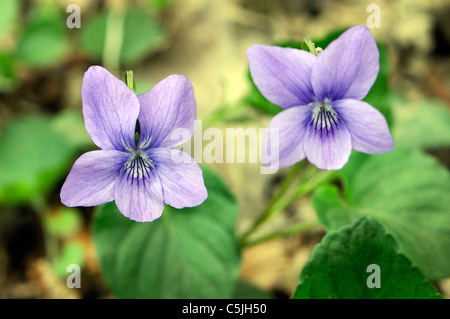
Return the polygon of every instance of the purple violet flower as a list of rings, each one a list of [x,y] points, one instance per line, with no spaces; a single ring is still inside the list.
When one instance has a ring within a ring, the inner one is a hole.
[[[188,78],[181,75],[171,75],[157,84],[148,92],[138,96],[123,82],[116,78],[104,68],[92,65],[84,75],[82,87],[83,112],[86,128],[94,143],[102,149],[85,153],[75,162],[61,190],[61,202],[67,206],[94,206],[115,200],[117,207],[124,216],[139,222],[153,221],[161,216],[165,203],[176,208],[190,207],[200,205],[207,197],[207,191],[204,185],[202,170],[190,156],[182,151],[171,148],[182,144],[190,139],[195,130],[196,110],[196,103],[192,86]],[[173,133],[179,127],[192,133],[187,138]],[[135,131],[137,119],[140,125],[140,134],[139,141],[135,143]]]
[[[273,46],[254,45],[247,50],[251,76],[262,95],[271,102],[285,109],[274,117],[269,124],[268,130],[278,130],[279,142],[279,156],[277,160],[262,157],[266,166],[275,169],[292,165],[306,158],[320,169],[336,170],[343,167],[348,160],[352,149],[365,153],[374,154],[392,151],[394,142],[385,119],[379,111],[366,102],[361,101],[368,93],[376,79],[379,71],[379,52],[375,41],[369,29],[363,26],[355,26],[346,31],[317,56],[307,51]],[[268,154],[267,149],[271,144],[272,134],[265,134],[263,154]]]

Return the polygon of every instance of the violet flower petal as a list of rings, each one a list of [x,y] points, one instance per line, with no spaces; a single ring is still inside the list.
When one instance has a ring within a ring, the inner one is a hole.
[[[303,143],[307,124],[310,120],[311,112],[311,106],[299,106],[290,108],[279,113],[270,121],[264,139],[263,146],[262,161],[264,165],[272,169],[276,169],[292,165],[300,161],[305,158]],[[274,156],[274,154],[277,150],[271,150],[270,148],[276,145],[278,147],[278,156]],[[277,140],[272,140],[276,138]]]
[[[135,147],[135,134],[136,122],[139,112],[139,102],[134,92],[127,87],[126,84],[115,77],[107,70],[99,66],[93,66],[88,69],[84,76],[82,86],[82,93],[83,111],[85,122],[85,126],[93,141],[96,145],[105,150],[117,150],[126,151]]]
[[[164,209],[163,195],[160,181],[158,175],[153,172],[147,172],[142,176],[139,177],[133,176],[134,172],[132,171],[124,171],[117,181],[114,194],[116,204],[120,212],[127,218],[140,222],[150,222],[160,217]]]
[[[196,112],[196,103],[193,88],[189,79],[182,75],[171,75],[159,82],[148,92],[138,96],[141,108],[138,119],[140,124],[140,135],[139,146],[143,149],[163,147],[171,148],[182,144],[189,140],[192,136],[195,130]],[[188,134],[171,134],[178,129],[184,129]]]
[[[85,153],[78,158],[74,164],[62,187],[60,194],[61,202],[68,207],[81,206],[94,206],[114,200],[114,191],[115,185],[120,169],[129,156],[127,153],[113,150],[108,151],[100,150]]]
[[[250,71],[253,81],[263,96],[271,102],[283,108],[287,108],[295,106],[306,105],[314,101],[314,96],[312,86],[310,82],[311,71],[316,60],[316,56],[309,52],[292,48],[285,48],[274,46],[254,45],[247,50]]]
[[[332,102],[333,107],[344,121],[351,135],[352,147],[354,149],[365,153],[374,154],[382,153],[391,151],[394,147],[395,144],[384,116],[375,108],[366,102],[350,99],[345,99]]]
[[[327,127],[319,130],[310,124],[307,127],[304,142],[304,150],[309,161],[317,167],[317,168],[327,170],[337,170],[342,168],[348,160],[352,149],[350,133],[345,125],[340,121],[336,127],[334,124],[332,130],[327,130]]]
[[[356,26],[347,30],[325,48],[318,56],[311,75],[311,80],[314,91],[318,101],[343,99],[348,98],[361,100],[366,96],[375,81],[379,71],[379,52],[375,41],[369,29],[363,26]]]
[[[206,199],[208,195],[204,183],[202,170],[192,157],[186,153],[177,149],[157,148],[151,150],[146,154],[155,162],[155,169],[160,179],[163,190],[164,202],[169,205],[178,209],[185,207],[191,207],[199,205]]]

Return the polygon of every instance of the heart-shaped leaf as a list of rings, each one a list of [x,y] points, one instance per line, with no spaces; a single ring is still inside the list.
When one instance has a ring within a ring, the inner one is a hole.
[[[428,299],[441,298],[432,284],[426,280],[421,272],[413,266],[408,259],[397,251],[398,245],[392,236],[386,233],[382,225],[374,219],[362,217],[351,226],[344,226],[338,231],[331,231],[324,238],[321,244],[315,247],[310,260],[304,267],[300,275],[300,282],[293,296],[294,299],[332,299]]]
[[[327,230],[334,230],[353,221],[362,216],[373,216],[383,224],[388,232],[392,234],[399,243],[401,251],[431,280],[443,278],[450,276],[450,180],[449,172],[437,163],[435,159],[417,150],[408,150],[398,148],[389,153],[369,157],[351,156],[360,164],[350,166],[343,170],[347,186],[345,193],[346,197],[339,198],[338,192],[329,188],[318,190],[314,197],[314,206],[319,219],[324,225]]]
[[[164,210],[162,217],[150,223],[138,223],[124,217],[117,209],[113,202],[101,206],[96,212],[93,230],[95,244],[105,278],[113,292],[120,298],[231,298],[237,281],[240,262],[240,255],[234,229],[238,211],[238,207],[233,197],[218,176],[209,169],[203,168],[205,183],[208,191],[208,199],[200,206],[178,210],[168,206]]]

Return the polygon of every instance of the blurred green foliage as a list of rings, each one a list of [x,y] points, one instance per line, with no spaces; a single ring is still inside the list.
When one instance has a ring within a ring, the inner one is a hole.
[[[56,213],[46,215],[44,221],[44,226],[46,230],[50,235],[57,236],[63,238],[74,236],[80,229],[82,225],[83,221],[80,212],[75,208],[70,208],[62,206]]]
[[[80,149],[89,149],[95,147],[90,137],[85,128],[84,120],[82,114],[79,112],[69,110],[63,111],[53,116],[50,124],[52,128],[56,131],[58,135],[65,139],[68,144],[72,144]]]
[[[43,67],[57,63],[63,60],[67,55],[69,51],[70,45],[68,36],[65,16],[56,8],[52,7],[50,8],[38,6],[31,12],[18,41],[17,48],[17,57],[31,67]]]
[[[402,97],[398,95],[392,98],[394,106],[393,110],[395,114],[396,122],[392,132],[395,140],[399,145],[410,148],[435,149],[442,149],[450,147],[450,115],[448,109],[445,104],[437,100],[426,100],[414,103],[409,103]]]
[[[85,51],[97,59],[102,59],[106,49],[107,54],[113,54],[108,47],[107,37],[112,35],[107,33],[113,31],[114,41],[121,46],[116,49],[119,51],[118,56],[121,65],[129,65],[137,62],[153,51],[159,48],[164,39],[164,31],[161,25],[151,16],[141,11],[130,11],[125,13],[102,12],[86,23],[86,26],[82,28],[81,39],[81,44]],[[108,30],[109,24],[114,24],[113,30]]]
[[[19,8],[20,2],[16,0],[2,0],[0,3],[0,39],[2,39],[15,25],[19,15]]]
[[[10,53],[4,52],[0,52],[0,90],[9,90],[15,87],[17,79],[16,71],[14,63],[14,57]]]
[[[66,24],[66,20],[69,14],[58,1],[32,2],[25,12],[25,16],[21,17],[20,12],[24,5],[20,1],[12,0],[1,0],[0,5],[0,91],[8,91],[14,89],[20,83],[18,74],[20,69],[43,69],[57,65],[69,59],[74,55],[80,54],[94,63],[103,64],[108,64],[112,59],[115,63],[114,68],[135,65],[160,48],[165,44],[167,33],[160,21],[160,15],[170,4],[172,0],[149,0],[138,5],[131,5],[123,12],[110,11],[107,7],[93,12],[87,12],[81,11],[81,29],[70,29]]]
[[[163,10],[167,8],[170,4],[172,0],[147,0],[150,7],[154,9],[155,10]]]
[[[0,180],[0,204],[17,204],[25,202],[29,203],[36,199],[41,197],[54,187],[72,163],[76,147],[70,143],[53,128],[49,117],[40,116],[35,118],[19,119],[8,122],[0,136],[0,165],[1,169]]]
[[[75,241],[70,241],[63,245],[60,252],[51,262],[52,267],[56,274],[60,277],[66,279],[68,275],[67,269],[68,265],[74,264],[80,266],[78,267],[83,267],[85,260],[85,250],[83,245],[80,241],[74,240]]]

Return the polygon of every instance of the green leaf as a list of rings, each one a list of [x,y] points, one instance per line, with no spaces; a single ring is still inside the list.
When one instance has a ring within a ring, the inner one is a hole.
[[[73,160],[75,150],[74,146],[52,128],[50,119],[45,117],[36,117],[32,119],[18,119],[8,122],[0,136],[0,165],[1,169],[0,180],[0,203],[7,204],[17,204],[23,202],[28,202],[40,196],[47,191],[63,178]]]
[[[15,67],[15,61],[12,55],[4,52],[0,52],[0,91],[7,91],[13,89],[17,83],[17,79]]]
[[[438,164],[435,159],[417,150],[409,150],[397,148],[392,152],[373,156],[362,161],[360,167],[351,171],[342,170],[343,174],[351,173],[346,178],[346,190],[347,202],[345,210],[337,202],[336,193],[330,195],[330,190],[327,194],[315,193],[315,203],[325,201],[324,196],[333,196],[327,201],[333,204],[328,207],[316,205],[318,218],[325,223],[327,229],[338,229],[341,225],[349,224],[348,220],[354,221],[362,216],[373,216],[383,224],[399,243],[401,251],[431,280],[443,278],[450,276],[450,216],[449,212],[450,202],[450,180],[449,172]]]
[[[409,103],[400,96],[395,99],[395,116],[396,124],[392,132],[396,143],[403,146],[412,148],[416,147],[430,149],[446,148],[450,146],[450,114],[445,104],[435,100],[426,100],[419,103]]]
[[[62,278],[66,278],[69,274],[67,271],[67,267],[70,265],[75,264],[81,267],[84,265],[85,259],[85,250],[83,244],[79,241],[74,240],[66,243],[63,245],[60,253],[52,262],[52,267],[57,275]]]
[[[69,237],[75,234],[81,228],[82,222],[82,218],[79,211],[75,208],[62,207],[54,213],[46,215],[45,222],[45,229],[49,234],[61,237]]]
[[[119,21],[122,21],[122,28],[115,26],[121,30],[122,35],[121,39],[114,38],[115,41],[121,41],[120,52],[118,52],[119,59],[121,64],[132,64],[137,62],[144,58],[150,53],[159,49],[164,39],[164,30],[156,20],[152,16],[140,11],[130,11]],[[87,53],[98,59],[104,58],[105,43],[107,35],[107,29],[109,13],[102,12],[86,23],[86,26],[82,28],[81,39],[81,44]]]
[[[83,116],[79,112],[75,112],[70,110],[65,110],[53,116],[51,126],[58,134],[62,136],[70,143],[75,147],[79,148],[88,149],[94,147],[94,145],[90,136],[87,132],[85,126]]]
[[[313,251],[311,258],[304,267],[300,275],[300,282],[293,296],[294,299],[428,299],[442,298],[437,292],[435,287],[425,279],[422,273],[416,268],[411,263],[406,257],[398,252],[398,245],[393,237],[386,233],[382,225],[374,219],[362,217],[351,226],[346,226],[337,231],[329,232],[324,238],[321,244],[317,245]],[[380,268],[369,268],[370,265],[376,265]]]
[[[30,23],[26,25],[25,31],[20,38],[17,49],[17,55],[28,64],[35,67],[45,67],[60,62],[66,56],[69,51],[69,41],[66,32],[67,28],[65,24],[65,20],[61,15],[52,13],[47,15],[37,11],[34,16],[30,19]]]
[[[342,200],[341,199],[339,194],[339,190],[336,186],[327,184],[320,187],[314,192],[313,197],[312,203],[313,207],[317,213],[319,221],[324,227],[327,231],[337,229],[343,225],[352,224],[352,217],[347,211]]]
[[[19,7],[20,2],[15,0],[2,0],[0,3],[0,38],[4,36],[15,24],[18,21]]]
[[[360,168],[364,165],[364,163],[374,157],[374,154],[367,154],[352,150],[351,156],[350,156],[349,160],[341,170],[341,176],[343,181],[346,186],[344,189],[344,193],[347,200],[351,204],[353,204],[353,199],[350,193],[353,189],[354,177],[358,172]],[[376,157],[380,155],[375,155]]]
[[[93,227],[94,241],[104,275],[109,286],[119,298],[231,298],[236,284],[239,271],[240,255],[234,229],[238,211],[238,207],[233,197],[219,177],[210,169],[203,168],[203,173],[208,193],[208,199],[200,206],[178,210],[168,206],[164,210],[162,217],[150,223],[138,223],[124,217],[112,202],[99,207],[96,213]]]

